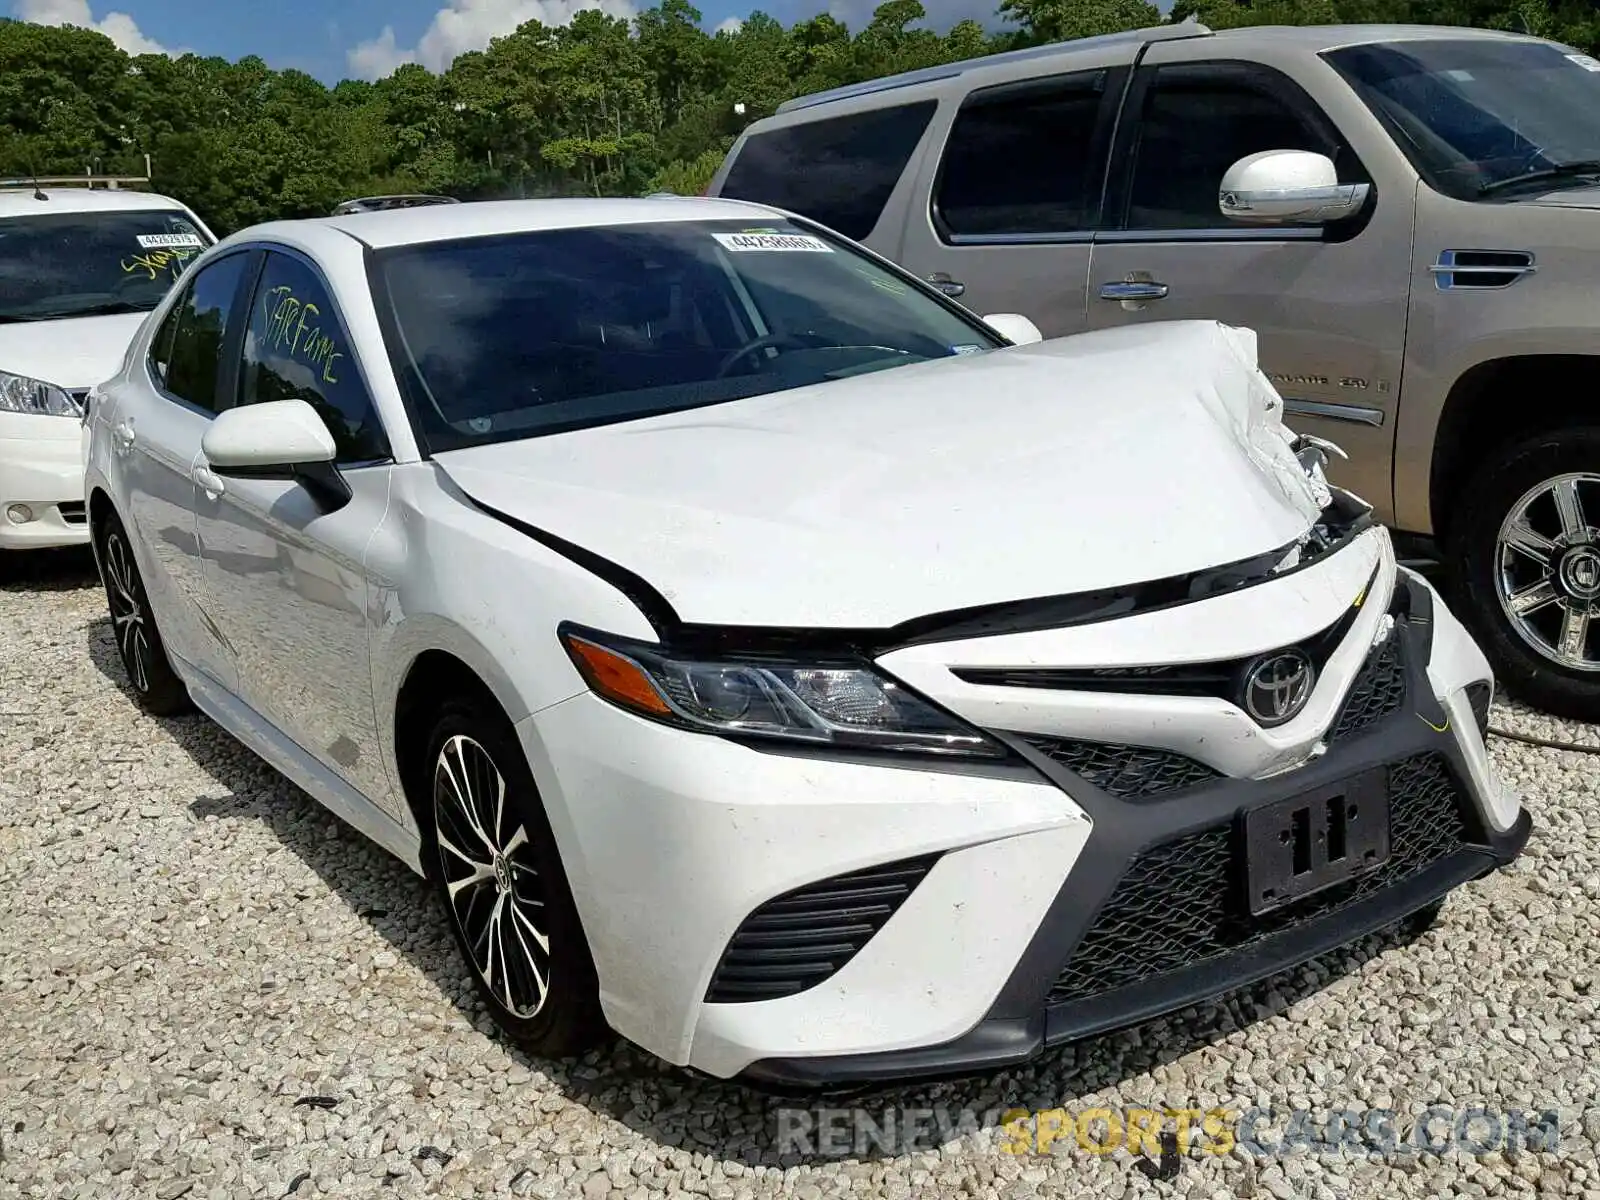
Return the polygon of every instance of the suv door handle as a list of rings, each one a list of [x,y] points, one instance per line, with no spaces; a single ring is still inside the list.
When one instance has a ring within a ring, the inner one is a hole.
[[[114,442],[119,451],[126,452],[132,448],[135,440],[134,429],[131,419],[126,419],[113,428],[112,433]]]
[[[1103,284],[1100,289],[1100,297],[1105,300],[1120,301],[1146,301],[1166,298],[1170,292],[1167,284],[1153,281],[1120,281]]]
[[[951,298],[957,298],[963,295],[966,289],[964,282],[952,278],[947,272],[934,272],[927,277],[927,281],[944,294]]]
[[[217,475],[206,466],[197,464],[192,470],[191,477],[194,483],[204,491],[209,499],[214,500],[220,497],[225,490],[225,485],[221,477]]]

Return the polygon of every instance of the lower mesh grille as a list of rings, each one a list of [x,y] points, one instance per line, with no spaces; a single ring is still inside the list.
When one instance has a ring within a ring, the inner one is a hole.
[[[1219,778],[1219,772],[1179,753],[1161,749],[1023,735],[1021,740],[1106,793],[1119,798],[1143,798],[1189,788]]]
[[[1406,699],[1406,677],[1399,633],[1396,629],[1371,655],[1352,687],[1328,738],[1330,743],[1362,733],[1400,707]]]
[[[1363,899],[1413,875],[1460,849],[1468,835],[1462,818],[1459,789],[1441,756],[1429,753],[1401,761],[1390,767],[1391,854],[1384,866],[1370,874],[1253,920],[1242,908],[1242,865],[1231,826],[1223,825],[1187,835],[1144,852],[1134,861],[1051,989],[1050,1003],[1077,1001],[1226,955],[1260,940]]]
[[[884,925],[926,875],[939,856],[931,855],[828,879],[779,896],[760,907],[745,920],[731,939],[706,993],[707,1002],[727,1003],[766,1000],[795,994],[819,984],[843,967]]]

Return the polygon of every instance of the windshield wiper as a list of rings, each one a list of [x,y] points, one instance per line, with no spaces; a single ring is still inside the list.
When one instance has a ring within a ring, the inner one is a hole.
[[[1573,162],[1557,164],[1550,167],[1484,184],[1477,190],[1480,196],[1490,194],[1512,186],[1548,180],[1561,180],[1587,176],[1600,176],[1600,160],[1582,160]]]

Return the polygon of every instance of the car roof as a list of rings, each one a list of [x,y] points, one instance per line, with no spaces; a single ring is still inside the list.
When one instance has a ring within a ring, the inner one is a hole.
[[[1025,62],[1045,65],[1058,58],[1064,70],[1070,68],[1072,57],[1118,45],[1136,46],[1149,43],[1194,39],[1216,39],[1220,51],[1246,42],[1295,48],[1313,54],[1336,48],[1380,42],[1450,40],[1543,41],[1535,36],[1454,26],[1403,25],[1242,26],[1215,31],[1193,20],[999,53],[861,82],[793,98],[778,106],[775,115],[753,124],[750,131],[761,132],[794,112],[823,108],[836,102],[969,75],[973,86],[1009,80],[1012,67]]]
[[[241,232],[237,237],[272,237],[308,225],[329,225],[375,249],[501,234],[677,221],[766,218],[782,219],[787,215],[773,208],[738,201],[674,196],[659,196],[647,198],[553,199],[493,201],[401,208],[290,222],[280,222]]]
[[[179,201],[161,194],[123,189],[99,189],[84,187],[49,187],[41,189],[46,200],[37,199],[33,186],[26,184],[21,186],[0,188],[0,218],[67,213],[167,210],[187,211]]]

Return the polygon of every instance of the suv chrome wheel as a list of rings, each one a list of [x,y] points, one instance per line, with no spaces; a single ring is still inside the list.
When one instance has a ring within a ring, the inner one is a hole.
[[[507,782],[486,749],[470,736],[455,735],[443,743],[435,763],[434,803],[440,872],[451,909],[475,969],[488,993],[510,1014],[522,1020],[536,1016],[546,1004],[551,978],[550,942],[542,921],[545,899],[528,832],[507,799]]]
[[[1497,542],[1496,592],[1506,617],[1519,636],[1539,654],[1572,670],[1600,673],[1600,654],[1592,649],[1591,627],[1600,616],[1600,529],[1589,522],[1589,511],[1600,517],[1600,474],[1568,473],[1541,482],[1523,494],[1502,522]]]

